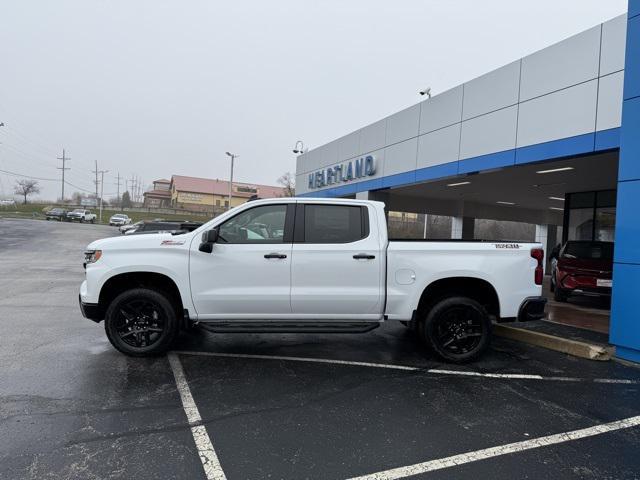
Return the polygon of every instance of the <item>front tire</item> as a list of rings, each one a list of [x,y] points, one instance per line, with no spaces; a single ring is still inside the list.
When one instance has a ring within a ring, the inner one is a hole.
[[[461,364],[470,362],[477,359],[486,351],[490,344],[492,332],[492,326],[488,314],[483,306],[476,301],[467,297],[457,296],[443,299],[437,303],[429,310],[418,331],[426,343],[439,357],[447,362]]]
[[[109,340],[115,348],[126,355],[138,357],[161,355],[170,349],[179,333],[179,323],[175,310],[169,300],[160,292],[144,288],[136,288],[122,293],[113,300],[106,311],[105,320],[105,330]]]

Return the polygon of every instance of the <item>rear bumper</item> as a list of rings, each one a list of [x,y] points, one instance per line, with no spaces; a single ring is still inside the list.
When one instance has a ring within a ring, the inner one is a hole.
[[[518,314],[517,321],[525,321],[538,320],[544,318],[544,311],[547,300],[545,297],[540,296],[538,297],[529,297],[524,300],[519,309]]]
[[[99,322],[104,319],[104,313],[100,305],[92,303],[83,303],[79,294],[79,304],[82,315],[86,318],[98,323]]]

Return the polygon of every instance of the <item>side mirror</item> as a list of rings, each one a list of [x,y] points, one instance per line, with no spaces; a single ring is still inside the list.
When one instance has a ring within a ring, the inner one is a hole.
[[[219,234],[218,227],[213,228],[202,233],[201,242],[199,246],[199,251],[207,253],[212,253],[213,249],[213,245],[217,242]]]

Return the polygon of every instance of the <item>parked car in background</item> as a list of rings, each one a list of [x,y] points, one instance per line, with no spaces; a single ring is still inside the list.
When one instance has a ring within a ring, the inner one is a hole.
[[[15,200],[11,199],[0,199],[0,206],[5,207],[11,206],[15,207],[16,205],[16,204]]]
[[[45,215],[47,221],[48,220],[67,221],[68,220],[67,216],[68,212],[66,209],[60,208],[53,208],[48,211],[47,211]]]
[[[128,231],[137,229],[143,222],[142,221],[138,221],[138,222],[131,224],[133,223],[126,224],[119,227],[119,231],[123,234],[126,234]]]
[[[67,214],[67,219],[70,221],[77,221],[83,223],[88,222],[95,223],[97,216],[90,211],[85,209],[79,208],[81,209],[75,209]]]
[[[111,216],[109,220],[109,225],[114,226],[120,226],[127,225],[131,223],[131,218],[127,216],[129,215],[123,214],[116,214],[112,216]]]
[[[125,235],[143,234],[156,233],[168,233],[180,231],[185,232],[189,232],[194,230],[203,224],[200,222],[178,221],[155,220],[151,221],[144,221],[136,223],[136,227],[125,231]]]
[[[595,241],[568,241],[560,250],[553,265],[550,288],[556,301],[564,302],[572,295],[581,295],[599,297],[610,297],[612,289],[613,254],[614,246],[613,242]]]

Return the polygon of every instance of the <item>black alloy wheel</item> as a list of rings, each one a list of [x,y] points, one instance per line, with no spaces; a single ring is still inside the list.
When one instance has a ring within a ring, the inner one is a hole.
[[[161,354],[168,350],[177,336],[179,329],[179,325],[174,307],[162,293],[150,289],[138,288],[123,293],[116,297],[110,304],[105,316],[105,328],[108,338],[115,348],[128,355],[137,356],[144,356]]]
[[[155,304],[147,299],[137,299],[135,298],[121,304],[118,313],[118,321],[115,326],[116,333],[122,341],[131,346],[138,348],[150,346],[158,341],[161,337],[165,330],[166,320]]]
[[[446,361],[454,363],[465,363],[476,359],[488,348],[491,337],[491,322],[485,309],[475,300],[465,297],[449,297],[435,304],[426,316],[423,330],[426,341],[439,356]]]

